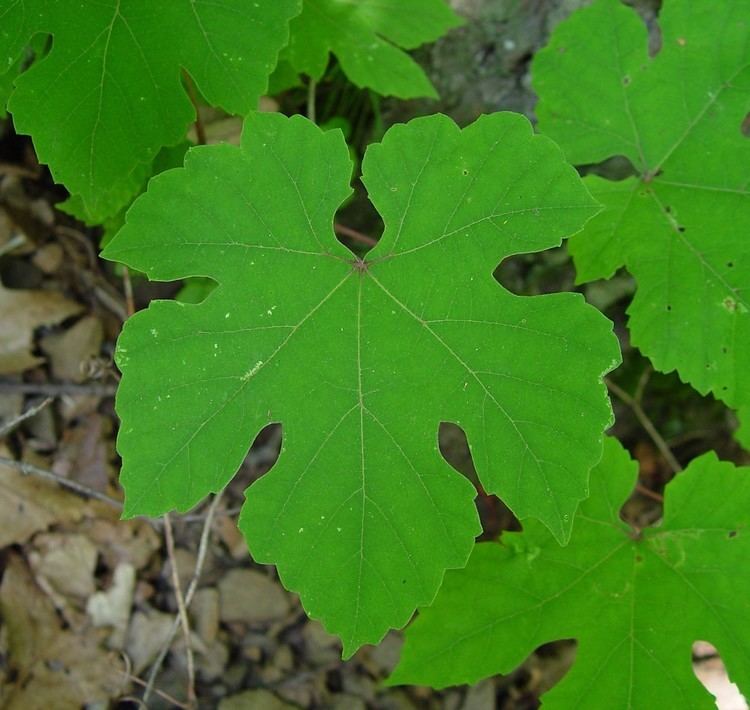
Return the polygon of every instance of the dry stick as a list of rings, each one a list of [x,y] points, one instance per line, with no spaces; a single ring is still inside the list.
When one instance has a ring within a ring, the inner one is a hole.
[[[113,396],[116,392],[116,385],[65,383],[33,383],[0,381],[0,393],[8,394],[44,395],[49,397],[66,396],[93,396],[102,397]]]
[[[377,240],[356,230],[336,222],[334,225],[334,230],[341,235],[346,236],[362,243],[368,246],[374,246],[377,244]]]
[[[184,598],[181,587],[175,551],[173,530],[169,513],[163,515],[165,537],[168,557],[170,562],[172,582],[178,607],[178,617],[182,628],[186,649],[188,679],[187,684],[187,703],[192,709],[196,703],[195,686],[194,661],[191,641],[190,626]]]
[[[179,701],[168,693],[157,688],[152,691],[160,697],[175,706],[184,710],[189,710],[189,706],[186,704]],[[142,687],[148,685],[142,679],[129,673],[121,671],[126,676],[128,680]],[[135,697],[128,696],[122,700],[129,699],[147,709],[147,707],[144,701]]]
[[[53,398],[48,397],[39,404],[31,407],[5,424],[0,429],[0,439],[12,431],[24,421],[36,415],[46,407],[53,401]]]
[[[199,544],[197,560],[193,576],[184,597],[185,608],[188,609],[196,591],[205,562],[213,520],[218,505],[224,491],[219,491],[209,505]],[[154,689],[155,680],[162,666],[181,623],[179,615],[174,618],[172,627],[155,662],[151,667],[143,696],[144,702],[148,700]]]
[[[85,497],[97,499],[110,505],[120,510],[122,509],[122,502],[82,484],[54,473],[53,472],[28,463],[0,456],[0,465],[14,468],[25,475],[33,475],[38,477],[58,484]]]
[[[608,389],[631,409],[636,417],[674,473],[680,472],[684,469],[677,460],[669,447],[641,406],[640,402],[633,397],[615,383],[608,379],[605,379]]]

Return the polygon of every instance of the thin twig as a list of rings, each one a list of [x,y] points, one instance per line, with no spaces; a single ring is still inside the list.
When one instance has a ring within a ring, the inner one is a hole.
[[[184,597],[185,608],[188,609],[196,592],[205,562],[213,521],[219,502],[222,497],[223,491],[219,491],[214,497],[208,508],[199,544],[196,564],[193,576]],[[147,701],[154,690],[154,684],[181,623],[179,615],[174,618],[172,627],[164,643],[158,656],[150,670],[143,696],[144,701]]]
[[[59,475],[53,472],[28,463],[0,456],[0,465],[14,468],[25,475],[33,475],[42,479],[53,482],[76,493],[85,497],[92,498],[106,503],[118,509],[122,510],[122,502],[82,484]]]
[[[314,123],[316,122],[316,95],[317,81],[311,77],[308,82],[307,103],[307,118]]]
[[[345,236],[360,242],[371,247],[377,245],[377,240],[356,230],[336,222],[333,227],[335,231],[343,236]]]
[[[683,470],[681,465],[677,460],[669,447],[650,419],[646,414],[637,400],[611,380],[605,379],[608,389],[631,409],[636,417],[674,473],[677,473]]]
[[[171,577],[178,608],[178,615],[184,638],[186,650],[188,681],[187,679],[187,702],[190,707],[194,707],[196,702],[195,687],[194,660],[191,639],[190,625],[184,598],[180,582],[174,543],[173,530],[169,513],[163,515],[166,546],[171,569]]]
[[[80,384],[71,382],[55,383],[33,383],[0,381],[0,393],[7,394],[41,395],[50,397],[67,396],[95,396],[102,397],[115,396],[117,385],[108,385],[89,383]]]
[[[122,277],[126,308],[126,313],[128,318],[135,314],[135,307],[132,284],[129,270],[127,266],[123,266]]]
[[[634,401],[641,405],[643,397],[647,385],[653,372],[652,366],[649,363],[644,369],[638,381],[633,397]]]
[[[160,697],[176,707],[180,708],[184,710],[189,710],[189,706],[186,704],[179,701],[168,693],[157,688],[153,688],[153,692]],[[122,671],[121,672],[126,676],[128,680],[142,687],[146,687],[147,683],[140,678],[129,673]],[[145,708],[147,707],[144,701],[138,698],[132,697],[126,698],[135,702]]]
[[[640,483],[636,483],[636,490],[641,494],[649,498],[658,502],[663,503],[664,497],[660,494],[648,488]]]
[[[53,401],[53,398],[48,397],[40,403],[31,407],[5,424],[0,429],[0,438],[4,437],[12,431],[23,422],[39,413]]]

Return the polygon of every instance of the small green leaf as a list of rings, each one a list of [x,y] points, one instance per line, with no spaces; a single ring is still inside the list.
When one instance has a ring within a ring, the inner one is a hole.
[[[72,193],[81,195],[90,219],[99,222],[117,212],[136,193],[141,181],[133,176],[154,158],[161,147],[181,141],[195,113],[181,82],[181,67],[193,77],[202,95],[212,104],[241,115],[254,108],[288,36],[288,20],[300,11],[300,0],[275,0],[261,3],[242,0],[172,0],[163,3],[146,0],[82,0],[73,6],[66,0],[0,0],[0,71],[13,65],[34,33],[49,33],[53,39],[51,52],[18,78],[9,105],[17,131],[31,135],[40,160],[49,164],[54,178]]]
[[[337,0],[304,0],[302,14],[293,20],[290,26],[290,43],[284,55],[296,70],[318,79],[324,74],[331,52],[336,56],[345,74],[356,86],[370,88],[381,94],[406,98],[438,96],[431,83],[422,70],[402,49],[411,49],[439,38],[448,30],[461,24],[462,20],[451,10],[444,0],[360,0],[356,2],[341,2]]]
[[[575,293],[520,298],[502,289],[491,274],[504,256],[556,246],[598,209],[554,143],[533,134],[528,121],[515,114],[488,115],[462,131],[446,116],[433,116],[390,128],[382,143],[368,147],[362,178],[387,227],[381,242],[362,261],[335,239],[332,226],[335,209],[350,195],[351,159],[340,131],[324,132],[304,118],[252,113],[239,148],[226,145],[191,149],[184,168],[157,176],[128,213],[126,225],[104,251],[105,258],[121,261],[159,281],[205,275],[220,285],[198,306],[158,300],[128,321],[118,342],[117,361],[123,375],[117,398],[126,515],[156,515],[172,508],[186,510],[230,481],[260,428],[273,421],[283,424],[283,449],[274,469],[249,488],[240,524],[256,561],[277,564],[283,584],[300,593],[306,610],[343,638],[347,655],[407,621],[417,604],[431,602],[446,569],[463,566],[479,530],[471,485],[446,464],[436,445],[439,422],[453,421],[465,429],[484,488],[499,493],[519,517],[538,517],[564,542],[579,501],[586,497],[588,472],[601,455],[600,435],[612,416],[601,375],[619,362],[619,350],[609,322]]]
[[[674,371],[703,394],[710,392],[732,406],[750,403],[750,239],[750,142],[741,129],[750,109],[750,3],[746,0],[700,4],[689,0],[665,0],[659,19],[661,47],[655,57],[649,57],[647,28],[634,11],[615,0],[599,0],[560,25],[533,63],[533,84],[541,98],[537,109],[540,130],[557,141],[574,164],[596,163],[613,156],[627,156],[638,176],[617,182],[590,176],[585,182],[606,209],[569,243],[581,282],[609,276],[625,265],[639,284],[629,312],[632,341],[664,372]]]
[[[408,631],[401,662],[389,682],[444,686],[475,681],[494,674],[511,672],[539,645],[559,639],[578,639],[576,662],[563,680],[543,697],[544,708],[711,708],[715,706],[691,668],[691,645],[700,639],[717,646],[731,677],[747,695],[750,691],[750,577],[746,571],[750,550],[750,469],[718,461],[713,452],[700,457],[668,485],[662,523],[642,531],[631,529],[618,515],[636,480],[637,466],[614,438],[606,441],[603,459],[591,474],[591,497],[581,505],[570,544],[562,549],[548,532],[532,520],[522,533],[504,533],[499,543],[478,544],[465,570],[449,572],[433,606],[422,611]]]

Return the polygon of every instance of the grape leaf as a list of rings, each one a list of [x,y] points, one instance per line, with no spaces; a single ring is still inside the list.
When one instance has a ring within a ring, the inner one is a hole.
[[[302,13],[291,22],[289,45],[283,55],[297,72],[319,79],[325,71],[331,52],[336,56],[346,76],[357,86],[370,88],[381,94],[407,98],[437,96],[433,86],[420,67],[403,49],[412,49],[437,39],[448,30],[461,24],[462,20],[451,10],[444,0],[363,0],[344,2],[340,0],[304,0]]]
[[[565,678],[543,697],[544,708],[711,708],[715,706],[691,669],[691,646],[695,640],[706,640],[718,648],[731,677],[747,695],[750,691],[750,581],[746,568],[750,550],[750,469],[718,461],[713,451],[695,460],[667,486],[663,521],[659,525],[638,531],[622,521],[618,512],[637,480],[637,466],[615,439],[606,440],[602,462],[591,472],[591,497],[580,506],[570,544],[562,549],[541,525],[530,520],[522,533],[503,533],[500,543],[478,544],[465,570],[449,572],[433,606],[423,611],[407,632],[402,658],[389,682],[442,686],[476,681],[492,674],[509,672],[537,647],[553,640],[577,638],[577,658]]]
[[[588,188],[606,207],[570,244],[580,282],[609,277],[623,265],[634,275],[639,287],[629,310],[632,340],[662,372],[674,371],[703,394],[710,392],[732,406],[750,402],[750,242],[746,236],[750,228],[750,142],[740,130],[750,107],[750,2],[743,0],[715,3],[695,3],[688,0],[665,0],[659,19],[662,47],[652,59],[648,54],[647,29],[633,10],[614,0],[600,0],[560,25],[533,63],[533,84],[541,99],[537,109],[540,130],[557,141],[573,164],[595,163],[619,154],[628,158],[638,175],[618,182],[594,176],[587,178]]]
[[[174,0],[165,4],[141,0],[83,0],[74,7],[62,0],[0,0],[0,71],[11,67],[33,35],[47,32],[54,38],[51,51],[16,80],[16,89],[8,103],[17,131],[32,135],[39,160],[49,164],[54,178],[83,199],[90,221],[100,222],[123,207],[143,182],[132,177],[153,159],[162,146],[175,144],[184,138],[187,126],[194,120],[194,109],[181,84],[180,69],[185,68],[208,101],[238,115],[254,109],[277,59],[277,55],[288,39],[288,20],[300,11],[300,0],[249,3],[244,0]]]
[[[598,209],[551,141],[533,134],[527,119],[510,113],[484,117],[461,132],[449,118],[437,115],[390,128],[382,144],[369,146],[363,165],[363,180],[387,227],[381,242],[362,261],[335,239],[332,226],[335,209],[349,196],[352,163],[340,130],[325,132],[302,117],[251,114],[239,148],[226,145],[191,149],[182,168],[155,177],[103,254],[161,280],[205,275],[219,284],[199,306],[158,300],[127,322],[118,343],[117,362],[123,374],[116,404],[123,423],[118,440],[128,516],[189,509],[209,492],[222,488],[241,464],[252,438],[268,422],[282,422],[285,442],[277,465],[249,489],[240,523],[256,561],[277,564],[284,585],[300,593],[306,610],[343,638],[347,655],[364,643],[378,641],[389,627],[404,625],[417,604],[431,601],[446,569],[464,565],[478,529],[473,487],[441,458],[436,444],[439,421],[453,421],[465,429],[484,487],[500,494],[519,517],[540,517],[561,541],[567,538],[577,503],[586,496],[588,472],[601,455],[601,433],[612,415],[601,376],[618,362],[620,352],[609,321],[573,293],[521,298],[504,290],[492,278],[492,270],[505,255],[553,247]]]

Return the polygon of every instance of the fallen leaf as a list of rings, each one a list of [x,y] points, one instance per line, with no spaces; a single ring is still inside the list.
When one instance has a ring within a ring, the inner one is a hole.
[[[30,290],[8,289],[0,284],[0,321],[4,325],[0,334],[0,374],[12,374],[21,372],[44,361],[31,353],[34,330],[43,325],[54,325],[82,311],[82,306],[65,298],[58,293],[39,290]]]
[[[37,536],[34,540],[36,550],[30,560],[36,574],[44,577],[56,591],[62,594],[83,599],[88,597],[95,592],[94,576],[97,557],[97,550],[87,537],[79,534],[65,533],[52,533]]]
[[[51,708],[74,708],[95,704],[106,705],[109,700],[119,695],[125,683],[125,677],[122,672],[123,664],[116,654],[100,648],[96,635],[89,633],[75,634],[63,629],[52,604],[35,583],[26,564],[20,556],[11,554],[8,558],[0,590],[0,616],[7,629],[9,659],[8,663],[15,675],[15,682],[0,689],[0,705],[6,710],[47,710]]]
[[[62,333],[52,333],[42,338],[40,342],[40,348],[48,356],[53,376],[60,380],[76,382],[82,382],[87,378],[82,365],[99,355],[103,339],[103,329],[101,321],[96,316],[86,316]]]
[[[77,521],[85,514],[88,505],[85,501],[49,482],[30,476],[25,476],[15,469],[7,466],[0,465],[0,548],[13,544],[21,544],[27,541],[34,533],[45,530],[53,524]],[[0,456],[10,457],[10,453],[6,447],[0,446]]]

